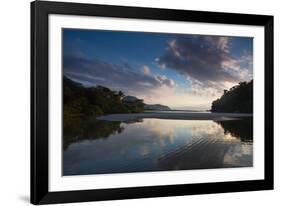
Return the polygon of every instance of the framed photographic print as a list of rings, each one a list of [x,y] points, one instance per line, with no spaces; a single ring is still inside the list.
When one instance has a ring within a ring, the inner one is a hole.
[[[273,16],[145,8],[36,1],[31,3],[31,203],[41,204],[151,197],[231,192],[273,189]]]

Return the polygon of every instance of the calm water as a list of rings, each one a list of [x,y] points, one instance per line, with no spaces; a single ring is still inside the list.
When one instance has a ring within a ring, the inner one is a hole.
[[[212,113],[209,111],[193,110],[159,110],[161,111],[157,111],[157,113],[197,113],[195,112],[200,113]],[[148,113],[155,113],[155,111],[151,110],[146,110],[143,112]]]
[[[252,136],[253,130],[252,119],[215,122],[211,120],[176,120],[154,119],[144,119],[138,122],[132,122],[128,123],[104,121],[98,121],[92,118],[73,118],[64,120],[64,139],[63,143],[64,147],[63,158],[63,175],[75,175],[96,174],[151,171],[201,169],[240,167],[248,167],[252,166],[253,158],[253,142]]]

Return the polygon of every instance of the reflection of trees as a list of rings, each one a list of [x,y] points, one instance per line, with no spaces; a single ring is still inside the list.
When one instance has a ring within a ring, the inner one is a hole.
[[[228,133],[232,134],[231,135],[241,139],[241,141],[246,142],[252,142],[253,140],[253,118],[245,118],[242,120],[238,120],[220,121],[215,121],[220,125],[221,125],[224,130],[225,134]]]
[[[71,144],[75,142],[78,142],[87,139],[87,140],[91,140],[101,138],[106,138],[112,134],[119,133],[123,132],[123,128],[120,126],[121,122],[101,121],[96,120],[95,118],[77,117],[67,117],[69,118],[64,118],[63,127],[63,148],[66,149]]]

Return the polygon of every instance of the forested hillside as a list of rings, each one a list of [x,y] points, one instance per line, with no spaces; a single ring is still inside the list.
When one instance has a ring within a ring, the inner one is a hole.
[[[229,90],[225,90],[223,95],[218,99],[212,102],[211,112],[220,112],[241,113],[252,113],[253,111],[253,80],[252,80],[248,82],[241,82],[237,85],[233,87]]]
[[[142,100],[138,99],[135,101],[128,102],[122,101],[124,94],[120,91],[113,91],[108,88],[102,86],[88,87],[90,88],[83,87],[83,85],[73,81],[66,77],[63,77],[63,104],[64,108],[63,109],[64,115],[68,116],[72,116],[84,114],[96,116],[104,114],[121,113],[129,113],[142,112],[144,109],[144,104]]]

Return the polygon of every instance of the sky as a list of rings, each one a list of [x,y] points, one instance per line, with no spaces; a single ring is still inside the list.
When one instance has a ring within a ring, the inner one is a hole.
[[[249,37],[233,37],[187,34],[176,34],[160,33],[113,31],[90,30],[74,29],[63,29],[63,74],[73,80],[81,83],[86,87],[101,85],[117,91],[121,90],[126,95],[131,95],[144,100],[148,104],[162,104],[174,109],[188,109],[201,110],[210,109],[212,101],[220,97],[225,89],[228,89],[242,81],[248,81],[253,79],[253,38]]]

